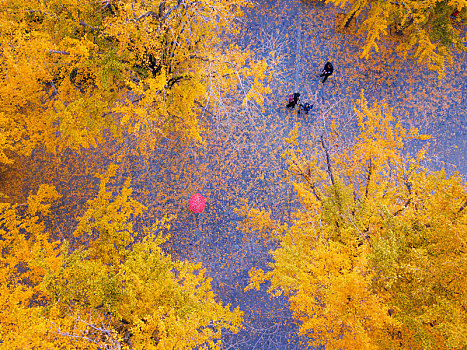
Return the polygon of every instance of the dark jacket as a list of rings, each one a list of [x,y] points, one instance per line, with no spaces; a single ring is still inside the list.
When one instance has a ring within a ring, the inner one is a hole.
[[[294,98],[294,104],[297,104],[299,100],[300,94],[301,93],[295,93],[293,94]]]
[[[333,65],[329,62],[327,62],[324,67],[322,71],[323,73],[327,75],[331,75],[332,74],[334,70]]]

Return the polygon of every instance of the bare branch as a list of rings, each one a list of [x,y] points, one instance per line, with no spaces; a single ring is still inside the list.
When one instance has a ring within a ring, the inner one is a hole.
[[[467,199],[466,199],[463,204],[458,211],[457,214],[460,214],[467,206]]]
[[[159,18],[159,14],[158,14],[154,11],[149,11],[139,16],[134,19],[134,22],[137,22],[148,17],[153,17],[151,18],[157,19]]]
[[[328,148],[325,144],[323,135],[321,135],[321,144],[325,152],[326,157],[326,161],[328,170],[328,174],[330,175],[331,182],[334,187],[335,184],[334,177],[333,175],[330,158]]]
[[[60,55],[62,54],[65,55],[70,55],[70,53],[65,51],[53,50],[48,50],[48,52],[53,53]]]
[[[176,5],[174,6],[168,11],[160,18],[159,27],[160,28],[164,20],[168,18],[168,17],[172,12],[177,10],[181,5],[182,4],[182,0],[178,0]]]
[[[88,27],[91,31],[92,32],[96,32],[101,31],[101,29],[94,27],[88,24],[81,19],[81,13],[79,9],[78,10],[78,17],[79,23],[85,27]]]

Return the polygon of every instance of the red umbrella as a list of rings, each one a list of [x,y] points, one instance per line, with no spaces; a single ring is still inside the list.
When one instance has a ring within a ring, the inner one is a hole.
[[[206,203],[205,204],[205,199],[201,194],[197,193],[198,194],[194,194],[189,200],[189,206],[190,210],[194,213],[200,213],[204,210]]]

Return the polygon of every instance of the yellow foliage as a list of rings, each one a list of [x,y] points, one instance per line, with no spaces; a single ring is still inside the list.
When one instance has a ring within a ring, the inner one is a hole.
[[[359,122],[360,132],[356,134],[348,147],[339,148],[334,137],[338,130],[331,125],[329,132],[321,137],[321,143],[313,142],[306,156],[302,156],[296,141],[298,130],[292,130],[288,140],[290,147],[284,154],[289,164],[289,177],[303,208],[295,210],[291,227],[280,238],[280,246],[272,252],[274,260],[268,272],[254,269],[250,272],[250,283],[245,290],[256,289],[267,280],[271,282],[270,293],[274,295],[287,294],[295,318],[300,321],[300,334],[307,335],[311,346],[323,345],[328,349],[376,349],[385,348],[444,349],[461,349],[467,345],[465,334],[467,315],[463,306],[466,296],[466,219],[467,191],[462,179],[456,175],[449,177],[443,172],[430,172],[421,165],[426,159],[427,145],[412,157],[403,153],[406,142],[413,139],[428,140],[429,135],[420,135],[416,128],[405,129],[386,105],[369,107],[362,95],[355,112]]]
[[[397,46],[398,50],[402,52],[405,58],[409,55],[413,57],[420,63],[439,73],[440,78],[444,76],[446,65],[452,65],[453,55],[457,52],[466,51],[466,41],[461,29],[453,25],[450,16],[454,11],[460,11],[465,18],[465,0],[445,1],[434,0],[424,1],[388,1],[374,2],[367,0],[325,0],[345,9],[347,13],[344,23],[346,23],[355,17],[362,16],[363,19],[358,32],[365,40],[362,49],[361,57],[368,58],[372,52],[380,51],[379,44],[383,42],[383,36],[389,31],[393,34],[393,39],[399,42]]]
[[[252,268],[249,272],[250,283],[246,286],[244,290],[245,292],[253,289],[260,290],[260,285],[266,281],[271,278],[271,273],[266,273],[261,269]]]
[[[233,210],[237,215],[246,217],[237,225],[237,229],[249,235],[256,234],[264,240],[266,241],[279,239],[288,226],[282,225],[276,220],[271,217],[271,211],[261,210],[248,205],[247,201],[240,207]]]
[[[134,348],[161,349],[171,348],[188,349],[200,347],[207,349],[220,349],[222,331],[238,332],[241,327],[242,313],[238,308],[231,311],[229,306],[217,301],[209,279],[201,265],[185,261],[176,261],[160,248],[165,239],[157,231],[169,228],[173,216],[167,216],[137,231],[133,228],[134,220],[144,212],[144,206],[131,198],[130,180],[126,181],[119,193],[113,193],[107,188],[116,172],[112,165],[107,173],[99,176],[101,180],[99,194],[87,203],[87,210],[78,220],[73,245],[66,241],[54,242],[42,219],[50,208],[51,203],[60,196],[51,186],[41,186],[36,194],[29,196],[27,203],[20,205],[2,204],[0,220],[0,246],[2,254],[0,258],[0,325],[0,349],[40,347],[50,349],[69,349]],[[84,243],[74,248],[79,239]]]
[[[0,216],[0,290],[0,326],[0,337],[2,341],[0,348],[27,348],[45,346],[49,344],[44,338],[48,331],[48,324],[41,314],[40,306],[45,297],[44,293],[39,284],[46,274],[51,270],[56,271],[60,263],[58,247],[58,242],[53,241],[45,231],[45,227],[39,218],[47,213],[52,202],[60,197],[55,189],[47,185],[39,186],[37,194],[29,196],[27,203],[18,205],[2,204]]]
[[[7,163],[12,162],[5,151],[11,151],[28,156],[37,145],[45,145],[48,151],[56,153],[68,148],[79,151],[83,148],[95,147],[104,140],[105,131],[111,131],[111,137],[118,137],[127,131],[138,139],[142,151],[153,149],[162,137],[175,136],[181,140],[202,143],[199,120],[203,108],[214,107],[224,98],[238,94],[239,86],[250,103],[262,104],[264,97],[271,90],[264,86],[266,62],[255,62],[250,52],[243,52],[238,46],[224,42],[226,37],[234,37],[238,32],[236,18],[243,15],[241,9],[251,5],[249,0],[225,1],[194,1],[187,3],[156,1],[135,3],[131,1],[110,2],[53,0],[41,3],[28,0],[2,2],[0,14],[0,43],[2,50],[0,85],[0,161]]]

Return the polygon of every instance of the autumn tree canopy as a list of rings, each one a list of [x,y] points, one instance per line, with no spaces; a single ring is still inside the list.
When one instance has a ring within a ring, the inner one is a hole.
[[[404,57],[413,56],[419,63],[428,65],[429,69],[434,69],[443,75],[447,64],[452,63],[453,55],[457,52],[466,51],[465,22],[467,18],[467,3],[463,0],[457,0],[449,1],[439,0],[419,1],[415,0],[405,1],[336,0],[326,0],[346,10],[346,16],[342,25],[347,26],[353,18],[362,17],[359,26],[359,32],[365,39],[361,56],[367,58],[374,52],[379,52],[382,36],[389,32],[393,33],[398,40],[397,49],[403,53]]]
[[[346,96],[350,112],[354,95],[362,86],[400,93],[386,94],[412,118],[414,109],[423,110],[424,125],[446,111],[446,121],[465,105],[462,86],[453,94],[428,86],[427,75],[419,75],[414,85],[412,71],[386,60],[383,74],[365,72],[353,44],[347,45],[322,18],[329,18],[328,8],[320,8],[312,28],[319,34],[303,33],[302,18],[291,20],[306,3],[260,2],[240,31],[243,11],[254,4],[248,0],[156,0],[152,1],[108,0],[10,0],[0,3],[0,253],[0,349],[167,349],[207,349],[269,347],[263,336],[279,339],[275,344],[292,346],[296,324],[302,340],[331,349],[464,349],[466,345],[466,186],[461,176],[428,170],[427,147],[412,155],[405,146],[427,144],[429,137],[399,121],[388,107],[370,107],[362,97],[348,128],[338,126],[345,116],[327,118],[333,100]],[[379,49],[383,34],[391,31],[401,53],[414,57],[442,74],[455,52],[465,50],[465,0],[419,2],[327,0],[347,10],[343,25],[358,17],[364,57]],[[344,56],[335,78],[324,85],[312,76],[324,55]],[[314,109],[305,116],[285,109],[286,95],[303,87],[303,102],[313,99]],[[268,296],[251,297],[242,293],[251,266],[249,290],[269,282],[271,296],[283,296],[270,304]],[[206,197],[206,211],[197,218],[189,211],[188,198],[199,191]],[[305,129],[295,128],[283,144],[282,140],[296,118],[308,118]],[[263,84],[267,77],[275,90],[265,110],[260,108],[270,89]],[[276,206],[270,210],[256,209],[252,204]],[[429,110],[422,104],[437,94]],[[413,93],[422,85],[424,100]],[[375,101],[385,93],[370,92]],[[242,327],[249,334],[237,336]]]
[[[284,293],[288,295],[295,318],[301,322],[300,333],[308,336],[312,345],[325,345],[326,349],[378,349],[382,348],[421,349],[463,349],[467,344],[466,332],[467,316],[465,311],[466,293],[466,220],[467,192],[463,180],[457,175],[447,176],[444,171],[431,172],[424,167],[426,147],[422,148],[415,156],[404,150],[409,140],[427,140],[427,136],[419,134],[417,129],[404,127],[392,114],[389,108],[369,107],[364,98],[356,111],[361,130],[348,142],[343,143],[344,137],[334,121],[328,133],[311,136],[306,149],[297,144],[297,128],[293,131],[289,139],[291,147],[284,155],[289,162],[289,173],[302,208],[294,211],[292,224],[286,231],[278,224],[267,224],[278,233],[280,246],[272,252],[274,261],[269,272],[258,269],[252,269],[250,288],[259,288],[260,281],[271,280],[270,292],[275,295]]]
[[[113,349],[132,348],[163,349],[175,347],[179,349],[219,348],[222,329],[236,333],[241,326],[242,314],[238,309],[233,310],[217,301],[201,264],[173,260],[160,246],[166,239],[161,234],[170,224],[170,217],[164,218],[138,231],[134,230],[134,221],[146,208],[132,198],[128,180],[118,195],[107,189],[111,173],[101,177],[100,189],[97,197],[89,201],[87,209],[79,219],[74,235],[76,241],[57,241],[50,233],[45,222],[52,201],[58,198],[58,193],[50,186],[41,186],[36,195],[31,195],[24,205],[2,205],[0,216],[0,283],[1,287],[0,328],[0,348],[33,348],[62,349],[64,345],[79,349]]]
[[[261,96],[253,91],[262,88],[261,81],[264,64],[251,62],[249,52],[243,52],[231,40],[237,33],[237,21],[248,1],[112,1],[7,1],[0,4],[0,44],[1,48],[0,71],[0,160],[4,163],[10,162],[9,151],[27,155],[39,144],[45,145],[50,152],[58,152],[64,149],[94,146],[103,140],[105,130],[115,137],[126,131],[152,144],[162,137],[174,134],[200,143],[199,118],[201,112],[224,97],[233,94],[241,84],[243,100],[254,100]],[[253,89],[242,82],[246,75],[255,76]]]

